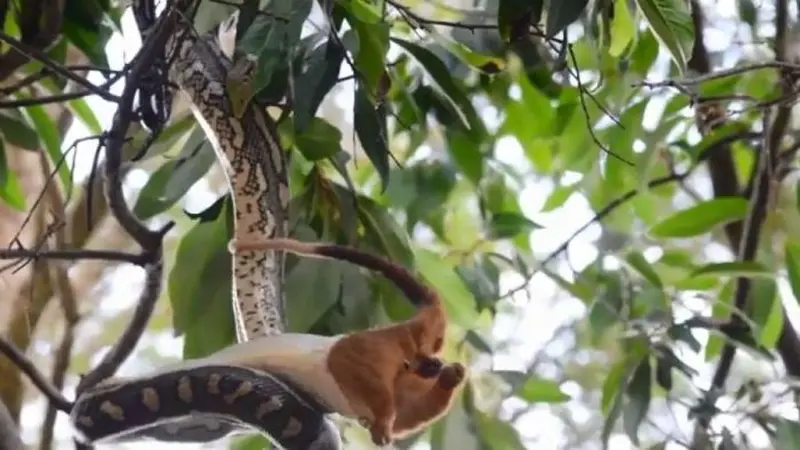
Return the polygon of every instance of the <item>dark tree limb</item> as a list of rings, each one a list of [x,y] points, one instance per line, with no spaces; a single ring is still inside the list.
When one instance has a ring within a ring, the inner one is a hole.
[[[167,11],[162,16],[153,33],[149,34],[131,66],[113,123],[106,142],[106,159],[105,163],[106,191],[110,210],[123,228],[142,248],[147,259],[144,265],[146,272],[145,286],[137,304],[133,317],[120,338],[99,364],[82,378],[77,389],[78,395],[86,389],[113,375],[132,352],[142,335],[152,313],[162,288],[163,267],[162,246],[163,237],[173,228],[175,222],[170,222],[159,230],[150,230],[137,219],[126,203],[122,189],[122,154],[128,129],[137,117],[133,110],[133,102],[142,76],[150,67],[152,56],[165,45],[167,39],[177,20],[177,14],[173,11]]]
[[[725,226],[725,232],[729,245],[742,261],[753,261],[756,257],[760,232],[768,209],[772,176],[777,163],[780,143],[785,133],[791,105],[779,104],[773,121],[769,120],[771,114],[765,113],[765,134],[758,160],[751,175],[752,188],[744,191],[749,200],[749,210],[745,221],[731,222]],[[722,146],[709,153],[707,163],[715,197],[740,196],[742,192],[737,179],[730,146]],[[777,348],[788,374],[800,377],[800,342],[794,329],[785,313],[784,320]],[[711,74],[711,67],[703,37],[704,17],[698,1],[692,0],[692,15],[695,31],[695,40],[693,54],[689,64],[690,68],[702,74]],[[705,134],[726,123],[727,117],[724,108],[720,104],[707,103],[696,107],[696,119],[701,133]],[[722,389],[729,374],[736,348],[727,341],[721,353],[719,364],[712,380],[712,391]],[[787,23],[786,0],[778,0],[776,23],[776,57],[782,64],[784,57],[784,43]],[[746,307],[750,290],[750,279],[743,277],[738,277],[734,297],[735,308],[742,310]],[[737,314],[731,317],[732,325],[744,322]],[[785,80],[790,71],[786,68],[782,68]],[[784,89],[785,96],[795,94]],[[699,425],[708,426],[707,422]]]

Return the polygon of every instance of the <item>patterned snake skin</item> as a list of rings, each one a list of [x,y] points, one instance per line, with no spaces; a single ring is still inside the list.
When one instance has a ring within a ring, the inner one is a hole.
[[[256,430],[268,436],[278,448],[289,450],[340,450],[342,444],[337,428],[324,416],[325,409],[288,383],[273,375],[243,367],[212,363],[207,366],[174,369],[132,379],[114,379],[90,388],[79,396],[70,417],[73,425],[84,442],[116,442],[147,438],[177,442],[210,442],[234,433]],[[279,144],[274,121],[261,106],[250,103],[240,118],[235,117],[225,88],[226,76],[231,64],[213,35],[197,37],[184,22],[170,38],[166,51],[172,60],[169,77],[189,100],[195,116],[212,142],[233,193],[235,234],[237,238],[258,239],[287,235],[289,194],[284,151]],[[237,325],[237,335],[240,342],[284,332],[283,252],[237,252],[233,257],[233,304]],[[192,0],[171,1],[173,10],[162,14],[182,14]]]

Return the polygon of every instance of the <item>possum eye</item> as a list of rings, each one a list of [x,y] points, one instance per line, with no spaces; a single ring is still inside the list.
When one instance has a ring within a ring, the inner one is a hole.
[[[407,360],[405,360],[403,361],[404,369],[408,370],[410,367],[410,362]]]
[[[443,339],[444,338],[440,337],[435,340],[433,349],[436,352],[440,351],[443,345]]]

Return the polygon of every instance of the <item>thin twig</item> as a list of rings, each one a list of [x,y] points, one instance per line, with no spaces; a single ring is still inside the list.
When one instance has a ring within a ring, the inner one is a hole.
[[[13,344],[4,337],[0,336],[0,353],[2,353],[24,373],[28,376],[31,381],[37,386],[48,399],[52,405],[61,411],[69,413],[72,407],[72,403],[65,398],[47,379],[25,355]]]
[[[580,94],[579,97],[580,103],[586,119],[587,128],[595,144],[604,152],[609,155],[630,166],[635,166],[634,164],[613,152],[604,145],[599,139],[595,133],[592,125],[591,118],[584,97],[586,90],[581,82],[580,73],[580,69],[577,64],[577,60],[574,54],[571,44],[567,44],[568,52],[573,65],[575,68],[575,76],[578,86]]]
[[[54,287],[55,294],[60,298],[61,307],[65,321],[63,337],[55,356],[51,378],[55,388],[59,390],[63,388],[66,373],[69,367],[74,341],[74,335],[75,327],[80,320],[75,292],[69,278],[66,268],[54,264],[51,271],[53,280],[51,282]],[[47,190],[47,197],[53,214],[58,216],[57,222],[64,223],[66,212],[65,202],[62,193],[56,185],[50,184]],[[40,450],[49,450],[52,446],[54,427],[57,411],[49,404],[42,427],[42,436],[40,440]],[[55,249],[62,249],[66,247],[66,227],[61,226],[54,233]],[[43,151],[40,159],[42,170],[47,174],[48,161]]]
[[[491,30],[499,29],[497,24],[475,24],[431,19],[423,17],[413,11],[411,8],[401,4],[394,0],[387,0],[387,3],[406,16],[406,22],[416,22],[419,24],[436,25],[449,27],[466,29],[472,31],[480,29]],[[414,24],[409,23],[413,26]]]
[[[107,101],[117,102],[121,99],[106,89],[99,88],[84,78],[71,72],[49,58],[46,54],[39,50],[25,44],[10,36],[2,31],[0,31],[0,40],[6,43],[13,48],[30,58],[38,61],[56,73],[65,78],[73,81],[89,90]]]
[[[76,260],[103,260],[127,262],[139,266],[143,266],[146,261],[146,255],[142,254],[136,254],[119,251],[82,249],[42,250],[18,248],[16,249],[0,249],[0,260],[5,259],[27,259],[31,260],[44,259],[54,259],[75,261]]]
[[[501,299],[513,297],[517,293],[521,291],[527,287],[533,277],[544,267],[567,249],[573,240],[587,229],[593,224],[601,221],[619,207],[635,197],[639,193],[639,189],[633,189],[620,196],[610,202],[596,213],[594,217],[585,223],[574,232],[561,244],[538,264],[536,269],[532,271],[520,285],[512,289],[501,297]],[[682,181],[692,173],[693,168],[691,168],[681,173],[675,173],[662,177],[654,179],[647,183],[648,188],[654,188],[669,183]]]
[[[77,99],[95,94],[95,92],[87,90],[82,91],[58,94],[47,96],[20,99],[4,101],[0,101],[0,109],[5,109],[25,107],[50,104],[55,103],[60,103]]]
[[[728,77],[738,75],[752,71],[771,68],[776,69],[788,70],[800,73],[800,65],[790,63],[783,61],[771,61],[762,63],[736,67],[729,69],[719,70],[712,73],[705,74],[690,78],[685,78],[680,80],[644,81],[632,84],[635,87],[646,87],[650,88],[669,87],[680,89],[684,89],[688,86],[695,86],[706,82]]]

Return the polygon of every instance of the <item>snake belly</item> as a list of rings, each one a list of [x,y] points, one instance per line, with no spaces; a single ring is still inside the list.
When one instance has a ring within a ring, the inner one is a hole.
[[[125,441],[134,438],[148,437],[157,440],[186,442],[185,436],[186,430],[179,423],[190,418],[198,440],[207,441],[219,439],[235,431],[251,429],[261,432],[278,448],[289,450],[337,450],[341,448],[338,432],[320,413],[321,407],[311,398],[301,394],[291,395],[282,381],[269,374],[248,368],[228,365],[210,365],[160,373],[154,376],[106,382],[87,391],[78,398],[70,416],[71,422],[84,442],[91,443]],[[203,431],[201,423],[205,423],[209,426]]]

